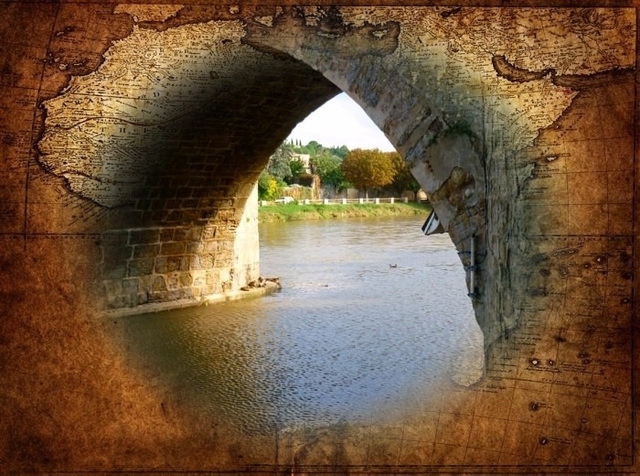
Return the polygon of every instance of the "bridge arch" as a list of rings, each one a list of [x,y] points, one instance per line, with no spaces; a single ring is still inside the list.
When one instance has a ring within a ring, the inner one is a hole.
[[[430,89],[418,94],[410,72],[396,69],[400,58],[385,60],[398,49],[399,21],[365,22],[359,26],[343,20],[338,9],[326,7],[307,17],[294,8],[243,26],[234,19],[179,25],[167,30],[159,25],[138,23],[129,37],[118,42],[105,54],[105,62],[93,73],[73,78],[64,93],[43,103],[47,113],[44,133],[38,144],[40,164],[48,171],[63,178],[72,192],[108,211],[94,224],[101,233],[101,269],[108,308],[118,309],[173,302],[177,306],[215,294],[236,290],[258,276],[258,261],[255,217],[242,213],[268,156],[294,126],[324,101],[343,89],[366,110],[410,163],[422,186],[432,193],[438,215],[463,254],[473,234],[481,245],[484,198],[483,139],[468,121],[479,118],[477,110],[447,110],[443,103],[453,96],[434,97]],[[135,56],[124,73],[111,58]],[[293,31],[304,47],[294,52],[289,40]],[[170,64],[176,56],[185,59],[171,72],[161,65]],[[178,38],[198,36],[200,43],[180,44]]]
[[[9,348],[28,358],[6,381],[17,396],[21,383],[38,394],[41,382],[35,381],[54,365],[44,365],[31,377],[30,361],[42,364],[41,352],[69,369],[68,376],[80,368],[99,394],[90,366],[73,366],[92,355],[93,348],[73,359],[60,358],[72,347],[64,338],[75,335],[73,322],[85,325],[92,305],[73,305],[78,294],[71,262],[97,256],[109,304],[116,309],[147,302],[173,302],[239,286],[256,271],[257,255],[243,253],[244,261],[235,260],[251,225],[243,216],[254,182],[267,157],[297,121],[340,90],[348,92],[401,150],[422,186],[432,194],[436,209],[467,265],[471,239],[475,235],[478,259],[475,314],[486,337],[488,370],[481,398],[467,392],[439,414],[444,416],[429,464],[632,464],[632,421],[623,415],[631,413],[636,216],[633,211],[638,174],[634,175],[636,10],[622,9],[139,7],[68,4],[9,4],[7,25],[29,24],[27,10],[48,26],[30,36],[9,35],[17,52],[2,72],[16,116],[3,118],[2,146],[11,160],[1,226],[11,241],[2,263],[18,263],[10,278],[16,279],[19,299],[7,322],[20,323],[29,312],[26,296],[45,305],[40,315],[29,318],[31,342],[3,322]],[[51,409],[61,422],[67,413],[55,392],[43,396],[41,408]],[[62,318],[46,296],[58,295],[68,312]],[[57,447],[73,448],[76,431],[68,429]],[[26,160],[26,176],[16,171],[36,141],[37,157]],[[37,437],[50,443],[55,421]],[[42,329],[56,328],[56,348]],[[35,403],[29,416],[35,423],[43,411]],[[509,418],[496,421],[494,413],[509,407]],[[464,446],[450,428],[465,430]],[[82,245],[71,245],[66,236],[83,237]],[[9,424],[22,419],[22,411],[10,413]],[[43,70],[34,75],[31,54]],[[81,25],[98,26],[93,37]],[[69,280],[47,279],[58,271]],[[99,435],[102,429],[90,423],[85,427]],[[47,274],[35,272],[39,258]],[[82,336],[69,338],[87,348]]]
[[[406,22],[404,9],[312,8],[267,8],[264,15],[246,15],[240,21],[231,13],[198,19],[177,16],[163,22],[136,21],[131,35],[115,43],[106,53],[104,63],[92,74],[74,77],[64,93],[44,103],[47,114],[44,134],[38,144],[40,164],[49,172],[64,178],[70,191],[108,210],[94,225],[102,232],[101,267],[109,307],[133,307],[155,302],[180,302],[240,288],[258,276],[258,259],[254,217],[242,215],[258,175],[269,155],[298,121],[340,90],[345,91],[364,109],[406,159],[422,187],[429,192],[440,219],[461,254],[463,265],[469,266],[472,240],[476,254],[474,305],[487,347],[518,325],[532,286],[548,286],[549,276],[526,273],[515,279],[510,269],[537,256],[537,246],[529,238],[566,233],[565,217],[549,211],[555,194],[523,196],[544,178],[543,188],[555,190],[558,175],[545,176],[540,162],[517,157],[556,156],[539,148],[541,130],[552,129],[581,90],[588,87],[588,78],[558,76],[549,58],[529,60],[531,71],[514,65],[503,54],[486,55],[480,30],[463,49],[455,32],[466,28],[465,15],[453,20],[434,9],[421,9],[417,24]],[[494,10],[481,10],[478,17],[509,24],[510,18],[495,18]],[[600,83],[621,81],[623,71],[600,77]],[[125,71],[116,58],[130,58]]]

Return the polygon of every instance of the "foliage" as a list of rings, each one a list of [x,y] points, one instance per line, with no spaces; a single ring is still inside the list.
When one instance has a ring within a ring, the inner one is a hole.
[[[406,162],[398,152],[389,152],[387,153],[394,167],[394,176],[392,181],[388,188],[399,194],[409,190],[415,193],[420,189],[420,186],[410,171]]]
[[[429,207],[419,203],[400,203],[390,204],[383,203],[379,204],[363,204],[329,205],[311,204],[307,205],[295,204],[280,204],[272,206],[265,206],[259,207],[259,222],[272,222],[327,219],[361,217],[388,216],[423,216],[428,215]]]
[[[334,156],[342,160],[349,152],[348,147],[344,145],[331,147],[326,147],[314,140],[303,146],[300,142],[292,147],[295,153],[309,154],[313,159],[319,156],[323,156],[327,157]]]
[[[334,155],[323,154],[314,158],[312,163],[314,172],[319,176],[322,184],[333,186],[338,190],[342,190],[351,186],[345,178],[340,166],[341,166],[342,160],[338,157]]]
[[[342,163],[341,168],[345,178],[354,184],[356,188],[364,190],[367,198],[369,189],[374,188],[382,187],[391,183],[395,173],[394,165],[390,157],[377,149],[370,150],[362,149],[353,149],[345,158]]]
[[[343,145],[341,145],[343,146],[330,148],[329,151],[331,154],[336,156],[340,158],[340,159],[344,159],[349,152],[349,150],[347,146]]]
[[[291,170],[289,165],[293,158],[294,150],[293,144],[287,142],[283,142],[270,157],[267,166],[267,171],[278,180],[281,181],[286,177],[291,175]]]
[[[278,181],[275,177],[270,174],[264,169],[259,178],[258,183],[258,196],[260,200],[273,200],[282,196],[283,183]]]
[[[270,184],[261,175],[260,197],[281,194],[282,186],[296,182],[303,183],[301,179],[305,174],[304,162],[294,158],[294,153],[309,154],[312,173],[320,177],[322,185],[331,186],[340,191],[354,186],[364,191],[367,198],[369,189],[384,187],[398,194],[408,190],[417,192],[420,187],[402,157],[396,152],[383,153],[378,150],[367,150],[357,149],[350,151],[345,145],[326,148],[315,140],[304,145],[299,141],[282,143],[270,158],[267,170],[280,186],[280,190],[276,192],[275,184]]]
[[[293,159],[295,160],[290,160],[288,164],[290,170],[288,176],[289,177],[293,178],[301,175],[305,173],[305,167],[303,162],[299,159]]]

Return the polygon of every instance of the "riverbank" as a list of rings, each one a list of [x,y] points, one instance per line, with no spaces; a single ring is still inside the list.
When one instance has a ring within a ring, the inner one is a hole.
[[[288,221],[317,220],[362,217],[409,216],[418,215],[427,217],[430,206],[420,203],[397,203],[391,204],[387,203],[375,204],[341,204],[331,205],[315,204],[301,205],[293,204],[282,204],[259,207],[259,222],[264,223]]]
[[[175,311],[187,308],[219,303],[259,297],[279,291],[281,286],[277,278],[270,278],[265,280],[261,276],[260,281],[260,285],[255,285],[251,284],[238,290],[208,295],[200,298],[191,298],[167,302],[150,303],[131,308],[125,308],[109,310],[104,311],[104,316],[111,319],[168,311]]]

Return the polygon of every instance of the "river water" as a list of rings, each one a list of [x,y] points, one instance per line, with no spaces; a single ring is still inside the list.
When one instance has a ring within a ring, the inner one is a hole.
[[[329,425],[340,422],[370,421],[388,411],[432,398],[442,385],[470,384],[482,374],[482,335],[475,321],[465,285],[465,273],[448,235],[423,236],[420,231],[423,217],[407,218],[377,218],[261,224],[261,275],[281,277],[282,291],[266,297],[126,318],[122,320],[130,349],[144,367],[155,369],[171,382],[172,390],[190,406],[252,432],[267,432],[276,427]]]

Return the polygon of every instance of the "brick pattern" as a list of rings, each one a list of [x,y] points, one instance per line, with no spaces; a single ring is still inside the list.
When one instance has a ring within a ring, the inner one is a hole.
[[[150,140],[138,147],[149,159],[141,165],[145,180],[133,192],[129,205],[113,212],[109,226],[116,225],[102,234],[102,257],[101,268],[107,308],[133,307],[144,304],[196,298],[238,289],[257,276],[258,263],[236,263],[234,248],[238,245],[237,231],[250,195],[269,156],[298,122],[339,90],[318,73],[290,58],[269,57],[256,64],[247,64],[246,73],[227,94],[219,94],[211,103],[174,124],[160,145]]]
[[[231,288],[233,277],[233,257],[234,226],[209,225],[201,227],[161,227],[112,231],[103,233],[101,239],[102,256],[101,267],[108,308],[131,307],[147,303],[194,298],[222,292]]]

